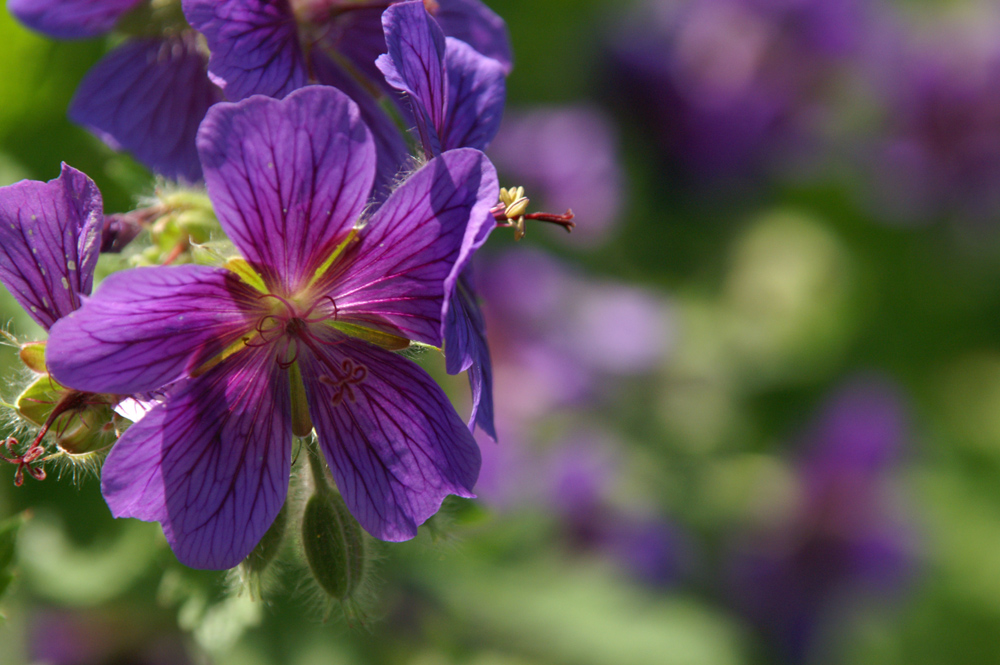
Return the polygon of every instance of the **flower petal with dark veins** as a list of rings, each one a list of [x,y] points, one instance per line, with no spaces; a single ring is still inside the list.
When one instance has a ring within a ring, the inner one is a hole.
[[[183,9],[188,22],[205,36],[210,50],[209,70],[213,80],[224,90],[228,100],[237,101],[254,94],[261,94],[280,98],[308,83],[306,60],[299,43],[298,26],[288,0],[183,0]]]
[[[437,511],[447,494],[471,498],[481,461],[478,446],[441,389],[422,369],[412,362],[361,341],[342,336],[315,347],[324,354],[303,353],[301,357],[303,375],[308,395],[310,413],[323,451],[339,489],[352,514],[366,531],[384,541],[402,541],[416,536],[418,526]]]
[[[116,273],[107,278],[82,308],[61,319],[52,329],[46,352],[47,368],[60,383],[82,391],[102,393],[131,394],[157,389],[189,374],[214,357],[252,328],[245,315],[247,301],[255,294],[226,269],[188,265],[145,268]]]
[[[102,469],[102,492],[114,516],[161,522],[166,537],[179,561],[194,568],[220,569],[232,568],[248,555],[268,529],[284,503],[288,490],[292,441],[288,373],[276,367],[272,351],[267,348],[243,350],[203,376],[179,384],[161,403],[125,432],[113,448]]]
[[[258,95],[237,103],[221,103],[210,110],[198,134],[198,144],[208,189],[223,229],[248,261],[257,269],[268,285],[280,285],[289,294],[305,286],[359,218],[367,202],[375,175],[376,157],[371,134],[362,121],[357,106],[343,92],[324,86],[309,86],[280,101]]]
[[[192,35],[161,39],[140,39],[127,42],[106,55],[85,77],[75,95],[69,110],[69,118],[93,132],[114,149],[130,151],[137,160],[163,176],[193,183],[201,179],[202,174],[195,146],[195,138],[199,125],[211,105],[222,100],[221,91],[207,78],[205,57],[199,52]]]
[[[91,179],[81,172],[63,164],[60,176],[48,182],[24,181],[0,189],[0,280],[34,320],[47,329],[80,306],[82,296],[90,293],[99,251],[103,220],[103,206],[101,194]]]
[[[443,64],[445,56],[445,36],[440,27],[427,11],[422,0],[393,4],[382,14],[382,19],[388,51],[377,59],[376,63],[389,85],[407,94],[412,107],[421,140],[430,156],[440,154],[442,148],[439,132],[444,128],[448,88],[448,78]]]
[[[393,193],[362,230],[359,241],[346,252],[338,270],[330,275],[329,293],[336,301],[339,318],[369,325],[437,346],[442,342],[441,324],[448,279],[456,263],[469,253],[469,248],[476,240],[474,232],[498,197],[497,176],[489,160],[479,150],[463,149],[448,152],[432,160],[411,176]]]

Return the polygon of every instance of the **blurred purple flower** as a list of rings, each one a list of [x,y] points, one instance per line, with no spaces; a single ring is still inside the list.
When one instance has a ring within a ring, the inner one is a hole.
[[[592,398],[610,377],[640,375],[657,368],[671,348],[673,339],[668,307],[663,298],[641,288],[587,279],[541,252],[522,247],[481,266],[483,290],[487,301],[486,311],[494,360],[498,398],[513,418],[532,418],[558,407]]]
[[[835,70],[865,42],[866,20],[860,0],[689,0],[681,5],[663,0],[649,0],[633,13],[612,42],[611,88],[616,99],[632,117],[639,116],[666,153],[697,177],[733,177],[755,172],[802,153],[819,139],[817,122],[822,116],[826,89]]]
[[[223,97],[207,76],[207,59],[198,45],[193,32],[184,25],[175,26],[159,35],[127,40],[100,60],[82,81],[69,109],[69,118],[94,133],[113,149],[127,151],[154,171],[169,178],[197,182],[202,176],[195,146],[197,128],[209,107]],[[55,38],[70,39],[101,36],[113,30],[123,16],[133,9],[148,4],[148,0],[8,0],[10,12],[31,28]]]
[[[90,609],[85,612],[75,612],[67,610],[47,609],[32,615],[28,635],[29,659],[33,662],[55,665],[95,665],[121,663],[136,665],[183,665],[194,662],[185,649],[182,636],[177,632],[158,625],[158,620],[150,616],[141,621],[134,614],[118,613]]]
[[[891,497],[891,474],[898,468],[908,434],[905,407],[895,387],[881,378],[866,378],[853,381],[835,394],[808,435],[797,467],[803,496],[788,521],[745,536],[734,550],[730,571],[731,594],[737,606],[772,638],[776,647],[792,663],[805,662],[816,643],[820,626],[829,624],[849,604],[888,598],[901,589],[913,563],[912,534]]]
[[[220,268],[195,265],[138,269],[112,275],[85,305],[53,328],[47,351],[50,372],[62,383],[81,390],[129,395],[167,387],[165,400],[119,438],[102,469],[102,492],[114,515],[160,522],[179,560],[195,568],[227,568],[237,565],[257,544],[286,500],[293,433],[303,437],[314,428],[345,503],[362,526],[378,539],[409,540],[449,493],[469,497],[480,467],[479,448],[440,388],[413,362],[386,350],[405,347],[410,339],[439,346],[446,279],[468,252],[468,227],[479,225],[499,194],[495,174],[484,154],[470,149],[450,151],[432,160],[402,183],[363,226],[357,226],[375,181],[375,147],[356,105],[337,89],[315,86],[298,90],[280,101],[260,96],[214,106],[202,124],[197,141],[210,195],[224,230],[246,259]]]
[[[953,216],[974,223],[992,222],[1000,212],[1000,97],[1000,43],[995,29],[989,40],[979,40],[969,28],[937,26],[934,41],[908,45],[892,56],[893,65],[877,85],[887,97],[883,136],[864,157],[874,170],[875,196],[883,214],[893,222],[920,223]]]
[[[593,246],[606,239],[620,216],[624,205],[624,176],[618,152],[616,130],[609,119],[594,106],[566,106],[515,111],[507,114],[500,128],[499,138],[488,152],[504,179],[525,187],[529,197],[538,201],[540,207],[556,211],[573,208],[576,226],[573,233],[565,237],[568,241]]]

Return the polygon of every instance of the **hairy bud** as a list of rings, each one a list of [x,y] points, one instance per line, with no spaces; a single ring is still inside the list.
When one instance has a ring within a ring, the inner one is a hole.
[[[307,502],[302,520],[302,538],[306,559],[313,576],[326,593],[340,601],[348,601],[359,588],[364,578],[367,566],[366,549],[361,527],[350,514],[342,498],[337,493],[328,490],[315,493]]]

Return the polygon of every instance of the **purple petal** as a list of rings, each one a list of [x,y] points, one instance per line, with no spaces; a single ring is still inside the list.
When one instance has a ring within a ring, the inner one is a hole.
[[[0,189],[0,280],[35,321],[46,329],[81,305],[81,296],[90,293],[98,255],[103,221],[103,205],[100,192],[90,178],[63,163],[60,176],[46,183],[38,181],[25,181]]]
[[[375,61],[378,56],[385,52],[386,45],[382,27],[381,16],[385,8],[385,3],[371,2],[374,6],[365,7],[358,1],[324,24],[324,31],[318,51],[323,50],[335,52],[349,61],[353,69],[369,80],[377,82],[381,80]]]
[[[327,340],[322,355],[302,354],[303,375],[308,395],[310,415],[318,433],[320,444],[349,509],[365,530],[381,540],[400,541],[415,537],[418,525],[436,512],[445,496],[451,494],[471,498],[481,462],[478,446],[442,391],[424,371],[409,360],[357,340],[343,337]]]
[[[499,16],[478,0],[438,0],[439,7],[434,15],[447,35],[458,39],[470,45],[480,53],[501,63],[505,72],[509,74],[513,66],[512,52],[505,22]]]
[[[465,256],[474,240],[466,230],[477,227],[497,198],[498,186],[495,171],[487,158],[479,151],[463,149],[449,152],[431,161],[402,184],[381,207],[361,233],[360,241],[349,250],[338,264],[341,268],[330,275],[330,294],[335,298],[340,318],[386,328],[409,338],[439,346],[442,340],[442,319],[446,284],[457,262]]]
[[[271,348],[242,351],[203,376],[180,384],[165,400],[129,429],[117,442],[102,469],[102,492],[114,516],[161,522],[167,539],[180,562],[195,568],[222,569],[235,566],[252,551],[275,518],[286,498],[290,473],[291,441],[290,391],[287,372],[276,369]]]
[[[449,36],[446,41],[446,63],[448,74],[448,114],[442,134],[442,148],[446,150],[461,147],[472,147],[482,150],[486,148],[498,132],[505,102],[505,72],[501,63],[491,58],[483,56],[467,44]]]
[[[445,35],[437,23],[425,9],[423,0],[393,4],[383,13],[382,18],[388,52],[377,59],[376,63],[390,85],[408,95],[412,106],[421,140],[429,154],[436,155],[441,153],[440,131],[444,128],[448,95],[448,80],[444,65],[445,53]]]
[[[358,105],[362,119],[371,131],[375,144],[377,159],[375,190],[374,194],[377,199],[384,200],[398,181],[397,175],[408,166],[411,158],[408,147],[399,129],[380,104],[380,99],[373,97],[370,91],[362,86],[352,77],[346,73],[327,56],[317,53],[313,59],[313,69],[318,81],[323,84],[335,87],[345,93]]]
[[[196,132],[209,107],[221,99],[221,93],[207,77],[205,59],[198,49],[194,34],[166,39],[142,39],[127,42],[104,57],[85,77],[76,93],[69,110],[69,118],[93,132],[113,148],[128,150],[138,160],[165,177],[195,182],[201,179],[201,169],[195,147]]]
[[[298,26],[288,0],[183,0],[183,9],[188,22],[205,36],[211,53],[209,68],[212,78],[225,92],[228,99],[237,101],[253,94],[262,94],[280,98],[308,83],[306,63],[299,41]]]
[[[245,257],[259,271],[269,285],[280,285],[290,294],[302,287],[352,228],[366,204],[375,175],[376,157],[371,135],[360,118],[357,106],[341,91],[323,86],[311,86],[295,92],[282,101],[256,96],[235,104],[221,103],[211,109],[199,131],[198,144],[209,192],[224,230]]]
[[[449,301],[450,306],[445,315],[444,337],[445,341],[446,367],[449,374],[456,374],[467,369],[473,403],[470,427],[477,425],[493,440],[497,439],[494,423],[492,372],[491,358],[486,338],[485,321],[477,301],[469,268],[458,279],[454,292]]]
[[[140,268],[111,275],[82,307],[59,321],[52,329],[46,351],[47,367],[59,382],[79,390],[103,393],[134,394],[159,388],[187,375],[214,357],[251,328],[242,313],[254,293],[227,270],[202,266]]]
[[[31,29],[58,39],[75,39],[99,36],[112,30],[120,17],[143,0],[8,0],[7,7],[10,13]]]

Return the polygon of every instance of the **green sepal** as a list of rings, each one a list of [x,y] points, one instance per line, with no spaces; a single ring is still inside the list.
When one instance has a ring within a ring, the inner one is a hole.
[[[20,415],[28,421],[40,427],[48,421],[57,405],[66,400],[78,400],[80,405],[69,408],[50,424],[48,432],[63,453],[78,455],[99,451],[113,444],[116,438],[116,421],[122,420],[111,408],[111,397],[94,394],[84,394],[62,386],[49,375],[43,375],[26,388],[17,399],[16,406]]]
[[[21,345],[18,355],[24,365],[34,372],[40,374],[46,374],[47,370],[45,362],[45,353],[46,341],[39,341],[37,342],[31,342]]]
[[[49,375],[45,374],[39,377],[24,390],[17,398],[16,407],[21,416],[33,424],[41,427],[47,420],[56,405],[69,389],[61,385]]]

